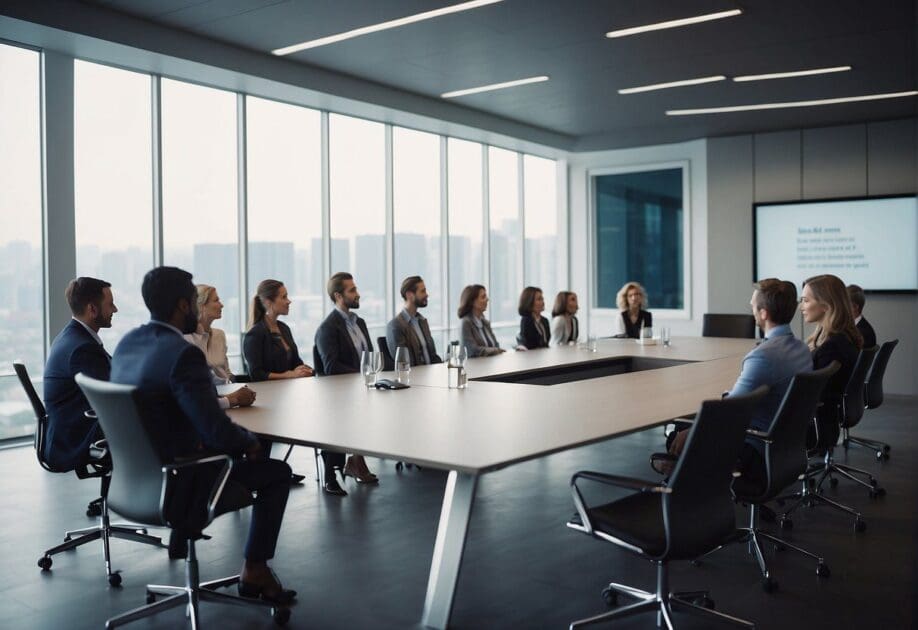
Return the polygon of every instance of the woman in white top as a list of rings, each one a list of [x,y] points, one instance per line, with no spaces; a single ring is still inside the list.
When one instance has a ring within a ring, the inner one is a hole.
[[[223,305],[214,286],[199,284],[197,286],[198,327],[194,333],[186,334],[185,338],[191,343],[199,347],[204,353],[213,375],[215,384],[232,383],[235,377],[228,363],[226,337],[223,330],[211,327],[213,322],[222,317]]]
[[[579,307],[576,293],[568,291],[560,291],[557,295],[552,309],[551,332],[551,341],[552,345],[576,344],[579,337],[579,322],[576,316]]]

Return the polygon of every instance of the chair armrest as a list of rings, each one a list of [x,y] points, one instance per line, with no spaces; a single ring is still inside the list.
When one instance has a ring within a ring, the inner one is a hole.
[[[609,474],[590,471],[581,471],[574,474],[571,480],[571,485],[576,486],[577,479],[584,479],[601,483],[605,485],[610,485],[645,492],[671,493],[672,489],[657,482],[648,481],[630,477]]]
[[[772,443],[773,441],[771,438],[769,433],[756,430],[752,429],[747,429],[746,433],[748,437],[751,437],[765,443]]]
[[[227,455],[212,455],[162,465],[163,483],[165,488],[171,475],[177,475],[179,471],[205,465],[223,462],[225,466],[217,473],[207,504],[207,523],[213,520],[216,507],[231,471],[233,464],[232,458]],[[161,505],[161,511],[165,509],[165,505]],[[162,520],[166,520],[164,513]]]
[[[97,415],[95,411],[91,409],[90,409],[86,411],[83,414],[86,419],[93,420],[93,421],[97,420]]]

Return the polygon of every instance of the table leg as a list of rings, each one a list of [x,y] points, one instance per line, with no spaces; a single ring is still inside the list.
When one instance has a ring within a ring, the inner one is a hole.
[[[429,577],[422,622],[423,627],[439,629],[447,628],[453,603],[478,476],[451,470],[447,481]]]

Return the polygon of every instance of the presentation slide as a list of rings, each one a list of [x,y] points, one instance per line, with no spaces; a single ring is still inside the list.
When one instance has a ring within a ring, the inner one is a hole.
[[[894,198],[797,203],[759,204],[755,207],[756,245],[756,278],[775,277],[792,281],[799,287],[806,278],[820,274],[835,274],[847,284],[858,284],[866,290],[918,290],[918,197],[898,197]]]

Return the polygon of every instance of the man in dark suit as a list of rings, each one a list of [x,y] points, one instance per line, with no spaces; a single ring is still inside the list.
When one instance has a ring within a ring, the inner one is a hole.
[[[360,296],[352,275],[345,272],[338,272],[331,276],[327,283],[327,292],[335,307],[318,328],[315,337],[316,372],[321,376],[360,372],[361,352],[374,350],[365,321],[352,311],[359,308]],[[360,483],[378,483],[377,477],[370,472],[362,455],[353,455],[345,461],[344,453],[323,450],[322,455],[325,466],[324,489],[326,493],[345,497],[346,493],[335,480],[335,468],[341,469],[344,475],[351,475]]]
[[[420,276],[410,276],[402,282],[400,293],[404,301],[403,309],[398,315],[388,322],[386,332],[387,343],[390,351],[394,353],[397,348],[401,346],[407,347],[412,365],[421,365],[441,363],[442,359],[437,355],[435,344],[430,332],[429,325],[426,319],[418,310],[427,306],[428,302],[428,295],[424,281]]]
[[[119,343],[112,361],[111,380],[115,382],[137,386],[139,399],[152,440],[162,455],[170,460],[213,452],[224,453],[235,457],[230,480],[256,493],[239,585],[240,595],[260,598],[282,605],[291,602],[297,593],[283,588],[266,563],[273,557],[288,496],[291,470],[285,462],[267,459],[255,435],[230,421],[218,402],[205,356],[198,347],[187,342],[182,335],[196,331],[198,317],[195,288],[191,274],[175,267],[158,267],[145,275],[142,287],[144,301],[151,314],[150,322],[131,331]],[[197,532],[173,532],[170,548],[170,557],[181,556],[177,541]]]
[[[98,334],[100,329],[111,327],[112,315],[118,311],[114,303],[110,283],[90,277],[79,277],[69,282],[65,295],[72,314],[72,319],[57,336],[52,343],[44,373],[44,401],[48,416],[48,427],[43,457],[55,470],[63,472],[80,468],[87,460],[91,443],[103,437],[97,423],[86,418],[84,414],[91,407],[74,380],[74,375],[80,372],[100,380],[108,380],[110,373],[110,357],[106,351]]]
[[[852,308],[852,315],[855,321],[856,326],[863,338],[863,348],[871,348],[877,345],[877,339],[876,334],[872,326],[863,315],[862,312],[866,302],[865,292],[860,286],[851,284],[847,288]]]

